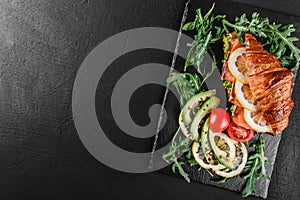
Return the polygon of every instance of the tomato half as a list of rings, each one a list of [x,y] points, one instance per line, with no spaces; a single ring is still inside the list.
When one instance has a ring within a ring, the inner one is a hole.
[[[209,119],[209,125],[210,129],[214,132],[221,132],[225,130],[228,126],[230,122],[230,116],[226,110],[222,108],[215,108],[211,113]]]
[[[250,129],[247,129],[241,126],[236,125],[234,122],[231,122],[227,129],[227,132],[230,137],[235,140],[239,142],[246,142],[250,140],[254,137],[254,131]]]

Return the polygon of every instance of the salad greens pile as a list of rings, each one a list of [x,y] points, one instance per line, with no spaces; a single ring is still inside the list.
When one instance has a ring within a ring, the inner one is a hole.
[[[258,13],[254,12],[249,20],[245,14],[236,18],[233,24],[226,19],[226,15],[213,15],[214,3],[210,10],[203,16],[201,8],[197,9],[194,21],[186,23],[183,27],[183,31],[195,31],[193,43],[187,44],[190,47],[182,74],[178,72],[173,72],[167,80],[167,82],[175,86],[180,96],[180,102],[182,106],[193,96],[203,91],[203,85],[206,79],[210,77],[213,72],[216,68],[217,63],[215,54],[211,45],[223,39],[223,46],[225,54],[228,52],[229,39],[225,35],[226,33],[235,32],[242,44],[245,33],[250,32],[255,36],[263,39],[263,46],[272,54],[279,59],[282,65],[292,70],[298,70],[300,59],[300,49],[293,44],[298,38],[291,36],[295,30],[292,24],[284,25],[273,23],[267,18],[262,18]],[[262,133],[257,133],[258,140],[254,145],[255,149],[255,153],[249,157],[244,172],[248,174],[242,177],[247,180],[244,188],[241,196],[245,197],[255,192],[254,184],[256,179],[262,177],[270,179],[266,174],[265,163],[269,161],[264,154],[264,141]],[[164,154],[163,159],[169,163],[173,163],[172,169],[175,174],[177,168],[180,174],[184,177],[186,181],[190,182],[189,176],[183,169],[184,162],[177,159],[178,155],[185,154],[188,159],[191,166],[198,164],[191,157],[190,138],[178,138],[179,128],[173,139],[168,153]],[[207,51],[210,54],[214,62],[209,72],[203,70],[201,64]],[[191,66],[195,66],[200,77],[196,74],[191,74],[187,72],[187,68]],[[227,82],[223,82],[226,89],[231,89]],[[220,182],[226,181],[226,178]]]

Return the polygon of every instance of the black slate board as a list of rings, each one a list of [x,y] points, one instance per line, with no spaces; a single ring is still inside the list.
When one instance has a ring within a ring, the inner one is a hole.
[[[279,12],[258,8],[252,7],[234,2],[218,1],[216,4],[214,12],[216,14],[226,14],[228,19],[233,20],[236,16],[240,16],[241,14],[246,13],[249,17],[254,12],[258,12],[264,17],[268,17],[272,21],[278,23],[287,24],[292,23],[296,27],[296,31],[295,35],[300,38],[300,20],[296,17]],[[227,180],[226,183],[221,184],[215,183],[212,179],[211,175],[204,170],[199,171],[197,167],[190,167],[188,163],[186,162],[185,170],[189,173],[192,181],[198,182],[215,186],[227,189],[241,193],[244,187],[246,180],[238,176],[235,178]],[[271,162],[266,164],[267,174],[271,178],[277,154],[278,149],[282,134],[279,134],[275,136],[268,135],[264,135],[265,143],[265,155],[269,158]],[[207,12],[211,6],[214,1],[191,1],[191,4],[189,6],[189,11],[187,21],[192,21],[195,15],[195,10],[200,7],[203,11],[203,13]],[[262,197],[267,198],[270,181],[264,178],[260,178],[255,182],[255,186],[256,190],[254,195]],[[222,60],[222,43],[214,45],[214,51],[216,52],[217,60]],[[181,72],[184,65],[181,60],[176,63],[175,69]],[[167,143],[170,141],[166,139],[172,137],[170,136],[168,137],[160,137],[160,143]],[[170,167],[165,168],[159,172],[166,173],[172,175]],[[173,104],[172,100],[168,99],[166,101],[166,106],[169,106]],[[218,64],[219,71],[221,71],[222,65]],[[252,149],[248,147],[249,153],[251,154]],[[230,9],[234,9],[234,13],[230,12]],[[191,36],[194,34],[183,32]],[[295,74],[294,81],[296,77],[297,71]],[[179,45],[185,45],[184,43]]]

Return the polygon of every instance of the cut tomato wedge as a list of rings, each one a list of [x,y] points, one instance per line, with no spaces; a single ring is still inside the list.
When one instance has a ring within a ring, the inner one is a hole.
[[[246,142],[251,140],[254,136],[254,131],[250,129],[246,129],[242,127],[237,125],[233,122],[232,121],[227,129],[227,132],[230,137],[234,140],[238,141],[239,142]]]

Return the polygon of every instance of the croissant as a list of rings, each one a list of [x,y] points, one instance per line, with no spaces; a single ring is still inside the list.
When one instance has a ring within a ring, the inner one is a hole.
[[[289,70],[281,66],[280,61],[274,56],[268,52],[264,50],[261,44],[255,37],[248,33],[245,36],[245,41],[246,55],[247,61],[246,65],[248,72],[249,83],[250,89],[253,95],[257,102],[257,104],[262,113],[264,119],[266,120],[267,124],[271,125],[271,133],[275,135],[283,131],[288,125],[288,118],[294,106],[294,101],[292,100],[291,93],[293,85],[292,81],[294,74]]]

